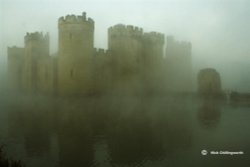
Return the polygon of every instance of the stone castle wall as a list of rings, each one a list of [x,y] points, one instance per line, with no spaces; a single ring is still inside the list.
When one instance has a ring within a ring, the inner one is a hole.
[[[141,28],[135,27],[128,25],[128,26],[120,24],[108,28],[108,49],[112,51],[112,56],[114,63],[114,71],[113,75],[114,89],[118,92],[123,91],[123,93],[128,93],[133,92],[139,88],[141,84],[138,79],[140,75],[140,64],[142,57],[143,46],[142,43],[143,31]]]
[[[69,15],[65,17],[61,17],[58,22],[59,38],[58,73],[58,94],[88,94],[92,93],[93,88],[92,82],[93,84],[92,71],[92,57],[94,53],[94,21],[90,18],[86,18],[86,14],[84,12],[82,16]]]
[[[52,94],[54,90],[54,82],[53,78],[56,77],[53,75],[55,75],[53,67],[53,60],[50,56],[50,58],[39,59],[39,61],[37,63],[37,87],[38,91],[44,94]]]
[[[163,91],[162,89],[164,81],[164,77],[163,75],[165,74],[164,67],[167,65],[161,60],[165,59],[163,57],[163,51],[165,40],[164,34],[155,32],[151,32],[149,33],[144,33],[143,40],[143,59],[144,63],[142,68],[145,88],[147,90],[150,92],[156,92]]]
[[[94,80],[92,84],[96,93],[100,93],[105,92],[105,93],[109,92],[112,88],[113,87],[112,84],[113,84],[112,79],[113,81],[112,70],[113,64],[112,59],[112,55],[110,50],[99,49],[95,49],[93,59],[93,78]]]
[[[25,39],[25,49],[24,47],[25,53],[25,57],[23,69],[23,75],[22,73],[23,79],[24,91],[29,92],[43,92],[46,86],[48,90],[49,85],[47,85],[41,86],[41,82],[43,83],[44,81],[42,76],[47,76],[49,72],[49,63],[50,59],[49,54],[49,38],[48,34],[38,33],[40,32],[35,32],[33,33],[27,33],[24,39]],[[48,68],[45,71],[44,68]],[[46,81],[44,84],[48,84]]]
[[[166,84],[168,88],[167,89],[172,91],[175,92],[177,91],[182,92],[188,92],[192,91],[192,68],[191,55],[191,51],[192,47],[190,42],[180,42],[175,40],[172,36],[168,36],[167,39],[166,54],[166,58],[165,60],[167,65],[165,71],[167,71],[166,75]]]
[[[160,76],[158,75],[162,65],[161,60],[163,59],[163,55],[164,35],[160,33],[152,32],[148,33],[144,33],[142,28],[136,27],[130,25],[126,26],[127,25],[118,24],[108,29],[108,47],[112,52],[114,64],[115,73],[113,74],[114,78],[115,88],[123,90],[127,92],[132,91],[134,92],[137,91],[141,92],[150,89],[150,87],[158,87],[157,85],[160,81]]]
[[[189,70],[190,64],[185,62],[191,62],[191,45],[188,43],[183,43],[177,44],[172,38],[172,41],[168,39],[167,54],[171,59],[164,58],[163,51],[165,40],[164,34],[155,32],[143,32],[142,28],[136,27],[129,25],[118,24],[108,29],[108,50],[94,48],[94,22],[91,18],[87,18],[85,12],[81,16],[69,15],[59,18],[58,23],[59,44],[58,49],[58,53],[56,57],[49,56],[49,38],[48,34],[43,35],[42,33],[28,33],[25,37],[25,47],[20,49],[10,49],[8,54],[9,56],[9,71],[13,77],[13,83],[19,83],[25,92],[34,92],[50,94],[55,93],[59,95],[88,95],[98,93],[103,93],[112,92],[125,94],[128,93],[145,93],[157,91],[162,91],[168,82],[166,82],[167,71],[171,66],[170,62],[175,64],[177,68],[185,66],[185,72]],[[21,79],[18,76],[17,68],[21,68]],[[173,80],[177,78],[167,78]],[[174,70],[170,72],[179,72]],[[182,78],[181,82],[186,80]],[[17,85],[12,86],[17,88]],[[16,81],[21,80],[21,82]]]

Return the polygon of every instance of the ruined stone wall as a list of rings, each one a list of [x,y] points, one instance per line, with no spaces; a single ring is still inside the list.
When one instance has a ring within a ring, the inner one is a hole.
[[[58,74],[58,93],[62,95],[79,94],[91,94],[93,89],[92,86],[93,79],[92,70],[92,66],[94,47],[93,48],[94,42],[94,21],[90,18],[86,18],[86,14],[84,12],[82,16],[68,15],[65,17],[61,17],[58,22],[59,36]]]
[[[8,47],[8,85],[11,92],[17,92],[22,91],[23,88],[22,83],[23,65],[24,61],[24,48],[14,47]]]

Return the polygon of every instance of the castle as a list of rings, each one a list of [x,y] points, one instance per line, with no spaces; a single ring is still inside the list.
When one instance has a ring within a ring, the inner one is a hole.
[[[191,44],[188,42],[178,42],[174,41],[173,37],[167,37],[166,55],[164,55],[164,47],[165,39],[164,34],[155,32],[143,32],[143,29],[134,26],[118,24],[108,29],[108,50],[94,48],[94,29],[95,25],[93,19],[87,18],[84,12],[81,16],[69,15],[59,18],[58,22],[59,40],[58,53],[53,56],[49,55],[49,35],[37,32],[31,33],[27,33],[24,39],[25,43],[24,48],[12,47],[8,47],[8,71],[10,90],[30,93],[68,95],[86,95],[113,92],[125,94],[129,93],[146,93],[176,91],[187,92],[191,90]]]

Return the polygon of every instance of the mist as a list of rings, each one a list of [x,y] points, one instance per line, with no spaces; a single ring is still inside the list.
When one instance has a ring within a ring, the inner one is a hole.
[[[23,162],[27,167],[46,166],[50,167],[89,166],[101,167],[106,166],[195,166],[242,166],[249,163],[250,141],[249,123],[250,117],[249,109],[250,105],[250,0],[103,0],[0,0],[0,165],[15,162],[21,167]],[[238,155],[212,155],[214,151],[229,151]]]
[[[48,0],[37,1],[25,0],[3,0],[1,3],[1,58],[0,56],[1,71],[6,71],[7,51],[7,46],[23,46],[23,38],[26,32],[34,32],[36,31],[49,32],[50,36],[50,52],[55,53],[58,49],[58,40],[57,19],[66,14],[76,14],[85,11],[95,22],[95,48],[107,48],[107,28],[119,23],[141,27],[146,31],[155,31],[163,33],[166,35],[172,35],[178,40],[190,41],[192,44],[192,59],[194,74],[194,79],[199,69],[210,67],[217,69],[220,73],[223,81],[223,88],[226,89],[242,91],[250,91],[250,80],[248,75],[249,69],[250,51],[248,46],[250,42],[250,35],[249,30],[250,26],[248,22],[250,16],[249,11],[249,6],[250,2],[246,0],[223,0],[219,1],[213,0],[208,1],[190,0],[161,0],[151,1],[153,0],[121,1],[118,2],[113,0],[100,1],[96,0],[74,1],[61,1],[57,0],[52,2]]]

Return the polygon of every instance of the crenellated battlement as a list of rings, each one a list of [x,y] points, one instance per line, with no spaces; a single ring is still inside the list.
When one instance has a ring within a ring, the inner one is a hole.
[[[188,49],[191,50],[192,46],[191,42],[181,41],[176,41],[173,36],[167,36],[167,46],[172,45],[174,45],[184,49]]]
[[[108,29],[108,33],[110,37],[115,36],[122,36],[137,37],[141,38],[143,35],[143,29],[135,26],[129,25],[118,24],[114,26],[113,26]]]
[[[144,40],[149,41],[155,43],[159,43],[164,44],[165,40],[165,37],[163,33],[154,32],[150,32],[148,33],[144,33],[143,36]]]
[[[19,55],[23,56],[24,52],[24,48],[15,46],[11,46],[13,47],[8,47],[7,50],[8,56],[9,58],[12,57],[16,57],[14,58],[19,57],[21,56]]]
[[[94,55],[97,56],[104,56],[111,55],[111,51],[110,50],[106,50],[101,48],[94,48]]]
[[[27,31],[25,38],[24,36],[25,42],[26,43],[30,41],[49,41],[49,35],[48,33],[44,34],[42,32],[38,32],[28,33]]]
[[[166,93],[174,91],[178,93],[183,92],[188,92],[188,88],[190,84],[191,74],[191,42],[175,41],[174,37],[169,36],[165,39],[164,34],[157,32],[144,32],[142,28],[131,25],[118,24],[113,26],[108,29],[108,39],[107,44],[108,50],[100,48],[94,48],[95,41],[94,20],[87,17],[85,12],[80,15],[66,15],[58,19],[58,51],[56,55],[49,55],[49,34],[40,32],[27,33],[24,38],[25,43],[23,48],[14,46],[7,48],[8,56],[8,69],[11,89],[37,95],[44,94],[53,94],[64,97],[65,96],[73,97],[75,95],[85,96],[94,95],[104,95],[107,93],[111,95],[142,95],[162,93]],[[165,40],[167,44],[165,55],[163,51]]]
[[[16,50],[15,49],[19,50],[17,49],[22,49],[24,48],[20,47],[13,45],[15,46],[11,46],[7,47],[8,51],[10,49]]]
[[[68,15],[64,17],[64,16],[59,18],[58,23],[58,25],[69,24],[86,24],[90,26],[94,26],[94,20],[91,18],[87,18],[86,13],[87,12],[83,12],[82,15]]]

